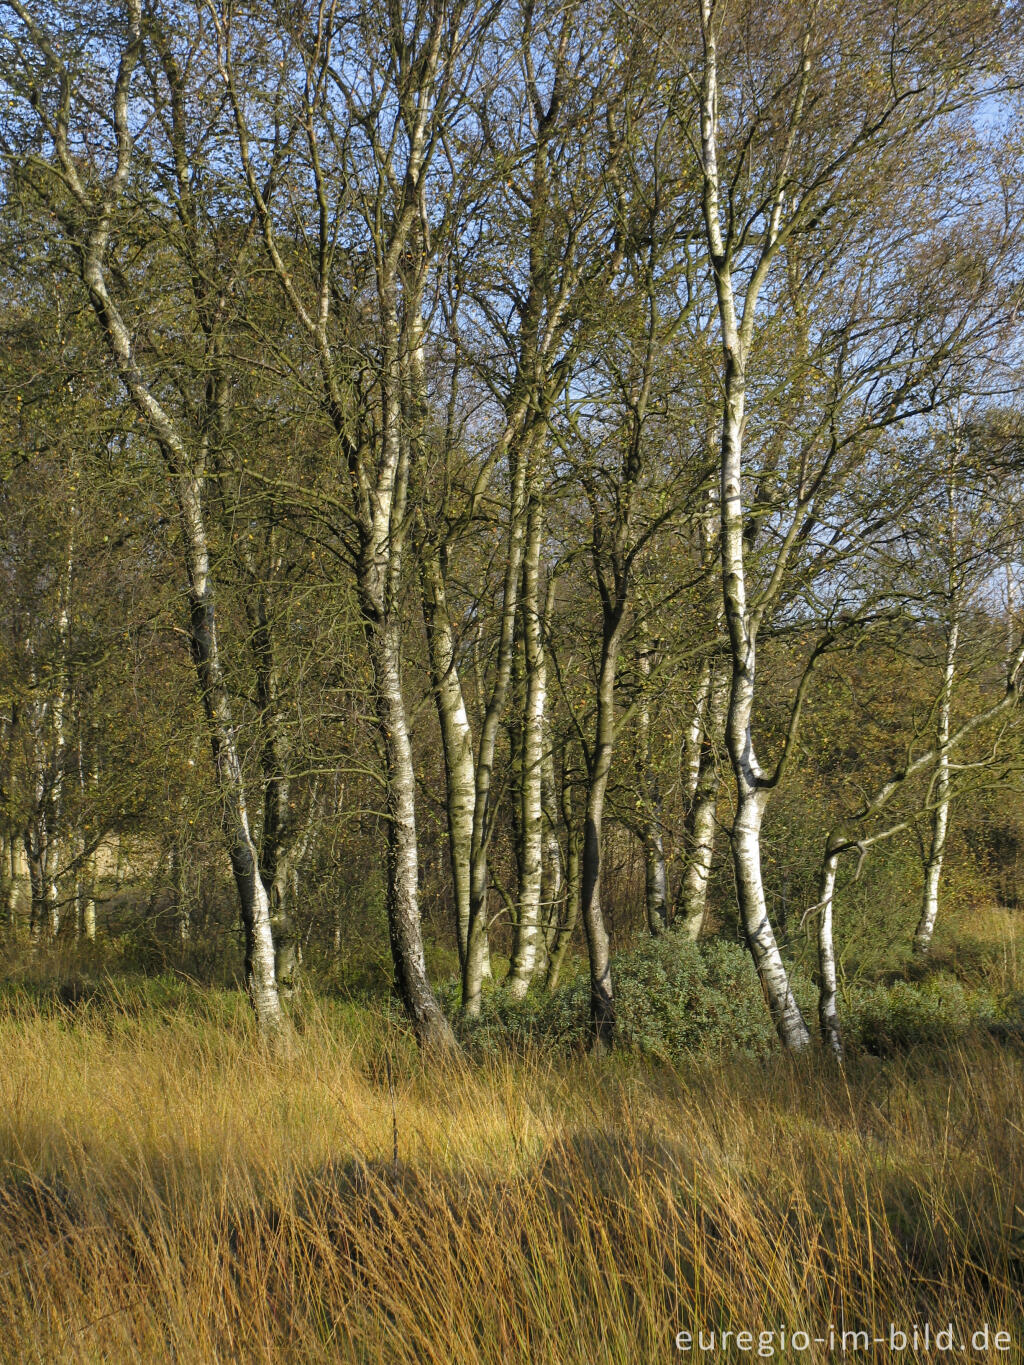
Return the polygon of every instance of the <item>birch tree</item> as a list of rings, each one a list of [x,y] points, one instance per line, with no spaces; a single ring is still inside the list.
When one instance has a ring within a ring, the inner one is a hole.
[[[177,498],[189,609],[189,636],[222,801],[223,823],[246,935],[246,981],[256,1014],[268,1035],[281,1037],[285,1024],[276,986],[269,902],[259,872],[231,706],[222,667],[213,594],[204,489],[210,432],[195,437],[169,409],[154,375],[146,372],[118,289],[118,271],[111,272],[112,237],[121,220],[134,169],[133,90],[144,42],[141,6],[130,0],[106,41],[110,44],[108,72],[77,68],[75,47],[67,43],[68,31],[47,22],[58,17],[48,9],[39,16],[17,0],[6,7],[16,20],[5,77],[11,95],[31,108],[36,123],[31,135],[37,149],[22,157],[18,168],[52,211],[58,226],[77,255],[81,279],[107,346],[109,358],[146,431],[159,447]],[[214,337],[207,333],[203,344],[211,347]]]
[[[700,43],[683,58],[683,81],[691,97],[681,111],[681,129],[695,149],[702,185],[702,211],[721,345],[721,569],[733,675],[724,733],[734,776],[736,808],[731,843],[741,920],[781,1040],[791,1050],[806,1048],[810,1036],[794,997],[768,912],[761,869],[761,832],[765,808],[791,760],[810,673],[796,694],[780,756],[771,768],[761,764],[756,746],[758,634],[767,613],[776,609],[835,482],[849,477],[868,434],[928,410],[956,352],[976,346],[1000,309],[976,276],[969,284],[945,252],[957,306],[951,308],[919,280],[921,243],[943,218],[970,230],[966,203],[957,215],[954,166],[938,154],[936,136],[964,133],[963,112],[1011,58],[1013,16],[953,8],[937,16],[853,7],[840,22],[822,6],[781,6],[770,15],[701,0],[695,15]],[[820,404],[793,457],[787,502],[774,498],[773,552],[759,570],[754,541],[766,523],[746,499],[780,480],[770,439],[759,475],[751,466],[751,429],[758,421],[766,335],[785,297],[795,329],[792,376],[783,388],[806,414]],[[910,230],[888,241],[885,272],[871,266],[895,194],[921,206]],[[819,310],[831,287],[858,277],[871,302],[843,298],[847,322],[826,324]],[[928,219],[922,193],[927,182],[948,186],[941,210]],[[903,297],[890,314],[910,331],[886,333],[880,303]],[[971,250],[993,249],[983,226]],[[821,390],[807,367],[813,353],[814,370],[828,376]],[[879,183],[887,185],[884,202],[871,191]]]

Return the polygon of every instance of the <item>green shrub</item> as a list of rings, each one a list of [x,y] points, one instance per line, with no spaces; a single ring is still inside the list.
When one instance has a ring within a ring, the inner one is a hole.
[[[977,1030],[1002,1031],[1015,1022],[1020,1010],[1019,1002],[1001,998],[989,989],[972,990],[948,973],[938,972],[918,982],[904,981],[859,988],[847,998],[844,1023],[848,1041],[878,1055],[885,1055],[923,1045],[949,1045]]]
[[[622,1046],[647,1057],[672,1060],[699,1049],[718,1049],[763,1055],[775,1045],[775,1033],[748,952],[736,943],[717,938],[696,945],[682,934],[669,932],[656,939],[647,938],[614,958],[612,966],[616,998],[617,1037]],[[554,1035],[584,1041],[589,1013],[589,981],[585,979],[556,992],[542,1010],[547,1031]]]
[[[716,938],[696,945],[683,935],[671,931],[655,939],[645,938],[628,951],[614,955],[612,966],[616,1007],[617,1042],[621,1047],[652,1059],[673,1060],[697,1050],[724,1050],[764,1056],[775,1044],[775,1033],[748,952],[737,944]],[[564,1048],[585,1047],[589,1037],[589,979],[585,973],[547,997],[532,989],[523,1001],[512,1001],[499,989],[485,993],[480,1021],[463,1029],[467,1044],[486,1050],[494,1045],[556,1044]],[[454,1016],[459,1003],[459,983],[451,980],[440,989],[443,1006]]]

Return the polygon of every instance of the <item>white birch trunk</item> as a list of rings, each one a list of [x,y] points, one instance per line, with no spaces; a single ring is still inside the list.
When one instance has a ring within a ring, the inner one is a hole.
[[[700,936],[705,924],[708,892],[718,820],[717,811],[720,780],[716,751],[721,742],[730,688],[729,672],[719,659],[712,665],[702,721],[696,781],[690,796],[690,808],[687,814],[687,860],[679,891],[679,904],[685,934],[695,942]]]
[[[818,1013],[822,1043],[841,1061],[843,1057],[843,1048],[837,1008],[837,976],[833,930],[833,904],[839,852],[831,849],[824,860],[819,884],[818,925],[817,939],[818,949]]]
[[[536,494],[530,498],[527,523],[522,600],[526,684],[522,734],[522,760],[520,790],[520,835],[521,839],[519,913],[514,932],[513,952],[505,987],[514,999],[525,995],[537,963],[540,946],[543,867],[543,777],[544,731],[547,682],[540,595],[540,557],[543,529],[542,503]]]
[[[913,940],[913,953],[923,957],[930,951],[939,907],[939,889],[949,825],[950,797],[950,726],[960,625],[954,593],[952,600],[953,613],[948,625],[943,677],[938,709],[936,739],[937,757],[931,795],[934,805],[931,816],[930,842],[926,859],[921,912]]]
[[[643,839],[645,858],[645,900],[648,928],[653,937],[664,932],[668,924],[668,894],[660,785],[654,767],[654,758],[652,750],[650,706],[648,688],[651,669],[651,656],[645,640],[639,655],[639,666],[644,688],[639,710],[639,721],[644,802]]]
[[[473,738],[456,658],[455,636],[450,617],[440,554],[436,546],[421,534],[418,552],[431,677],[441,731],[445,773],[449,854],[460,965],[464,970],[466,960],[470,917],[470,871],[475,785]],[[486,940],[481,950],[486,956],[485,976],[491,974]]]
[[[560,912],[563,895],[563,858],[557,828],[557,801],[553,755],[550,737],[546,732],[542,765],[543,797],[543,865],[541,899],[542,922],[541,949],[536,971],[547,971],[561,918]]]
[[[479,1016],[487,961],[487,907],[489,883],[488,855],[495,813],[492,806],[492,782],[498,731],[511,677],[516,616],[526,528],[528,473],[532,441],[512,442],[511,454],[513,463],[509,534],[504,578],[499,643],[493,683],[481,730],[475,770],[475,792],[470,869],[470,916],[466,959],[463,976],[463,1013],[470,1020]]]
[[[572,800],[572,789],[568,771],[563,766],[563,776],[561,796],[561,810],[566,832],[565,888],[565,903],[563,912],[553,939],[549,957],[546,981],[547,991],[552,992],[557,989],[564,961],[578,920],[581,901],[581,848]]]
[[[726,742],[736,783],[736,813],[730,837],[739,909],[746,938],[779,1038],[788,1050],[801,1050],[809,1046],[810,1034],[793,994],[768,914],[761,869],[761,827],[769,793],[754,750],[751,723],[755,695],[757,622],[748,610],[744,546],[742,445],[744,425],[746,355],[753,330],[757,288],[756,275],[748,287],[741,324],[738,317],[730,262],[721,231],[717,151],[718,105],[715,17],[712,0],[701,0],[704,64],[700,118],[703,159],[703,212],[714,269],[722,339],[724,408],[722,425],[720,505],[723,601],[732,654],[732,680],[725,727]],[[768,241],[777,228],[777,204],[767,228]]]

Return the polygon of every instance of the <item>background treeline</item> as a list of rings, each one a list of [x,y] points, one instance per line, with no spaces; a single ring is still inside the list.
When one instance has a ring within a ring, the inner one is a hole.
[[[203,973],[241,975],[267,1031],[288,1029],[283,1000],[312,969],[354,989],[390,977],[422,1043],[451,1046],[451,1024],[576,980],[548,1021],[606,1046],[616,1034],[618,952],[629,980],[619,1024],[638,1034],[636,993],[686,1002],[690,978],[717,981],[724,1010],[740,987],[735,943],[749,949],[772,1023],[787,1048],[806,1047],[812,975],[824,1042],[841,1052],[837,994],[844,969],[894,952],[928,957],[940,905],[1019,904],[1024,833],[1018,696],[1022,679],[1020,313],[1024,259],[1019,8],[996,3],[603,5],[422,0],[360,7],[132,1],[107,9],[9,0],[0,27],[3,175],[0,389],[0,828],[7,936],[24,944],[56,938]]]

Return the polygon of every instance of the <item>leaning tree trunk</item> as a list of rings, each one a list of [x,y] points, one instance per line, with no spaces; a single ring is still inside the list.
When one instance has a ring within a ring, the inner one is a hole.
[[[134,0],[128,5],[129,35],[116,75],[112,102],[117,151],[112,174],[104,184],[87,187],[63,137],[56,148],[66,186],[80,209],[83,231],[79,243],[81,276],[116,370],[136,410],[156,441],[174,481],[181,523],[188,596],[191,652],[205,712],[221,801],[222,821],[238,893],[246,943],[246,982],[260,1025],[272,1036],[280,1035],[284,1022],[276,987],[268,900],[258,873],[258,860],[250,829],[241,764],[219,655],[202,499],[203,458],[190,451],[181,431],[146,381],[136,356],[132,334],[109,291],[106,266],[113,214],[130,179],[133,142],[129,104],[130,84],[142,49],[142,7]]]
[[[201,480],[182,471],[177,479],[188,585],[191,648],[209,731],[214,763],[221,796],[222,824],[239,898],[245,943],[245,983],[260,1025],[271,1034],[281,1033],[285,1023],[277,988],[269,898],[259,872],[259,858],[250,827],[243,772],[219,653],[206,534],[201,501]]]

